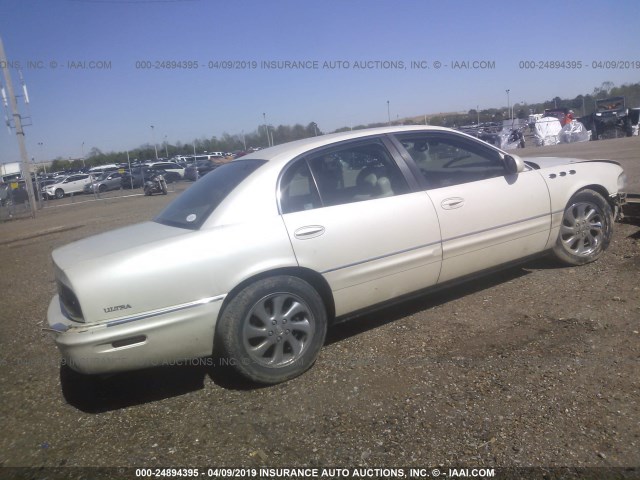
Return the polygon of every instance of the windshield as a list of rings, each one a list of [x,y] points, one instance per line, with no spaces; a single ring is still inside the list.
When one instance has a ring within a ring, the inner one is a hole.
[[[209,216],[232,190],[261,165],[266,162],[262,160],[241,160],[226,164],[214,170],[196,182],[163,210],[154,220],[162,224],[195,230],[199,229]]]
[[[624,108],[624,100],[621,96],[612,98],[601,100],[596,101],[597,109],[600,112],[612,111],[619,110]]]

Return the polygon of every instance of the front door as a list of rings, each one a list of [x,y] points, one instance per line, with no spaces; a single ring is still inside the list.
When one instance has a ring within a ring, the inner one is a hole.
[[[456,133],[446,132],[431,132],[427,133],[397,135],[399,140],[413,160],[424,178],[426,190],[436,209],[442,235],[443,261],[439,283],[517,259],[543,250],[547,242],[550,229],[550,200],[545,182],[535,170],[529,170],[511,175],[506,173],[504,161],[499,151]]]

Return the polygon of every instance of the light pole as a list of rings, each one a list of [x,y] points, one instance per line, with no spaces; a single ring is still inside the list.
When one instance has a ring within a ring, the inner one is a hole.
[[[509,92],[510,94],[510,89],[506,89],[507,98],[508,104],[508,112],[510,112],[510,99]]]
[[[168,148],[167,139],[167,135],[165,134],[164,136],[165,152],[166,159],[168,159]]]
[[[152,136],[155,152],[155,159],[158,160],[158,154],[157,147],[155,139],[155,132],[154,125],[151,125],[150,127],[152,131]]]
[[[34,156],[31,160],[32,161],[34,169],[34,177],[33,177],[35,181],[35,195],[37,204],[39,209],[43,208],[42,207],[42,199],[40,193],[41,190],[38,178],[38,171]],[[28,176],[31,177],[31,175]]]
[[[85,142],[83,140],[81,148],[82,154],[81,158],[83,166],[83,169],[86,168],[85,162],[84,149]]]
[[[194,140],[193,147],[194,156],[194,160],[193,164],[195,172],[195,181],[197,181],[199,177],[197,167],[197,163],[196,144],[196,140]]]
[[[388,99],[387,101],[388,118],[388,125],[392,124],[391,123],[390,118],[390,103]]]
[[[479,110],[479,106],[478,104],[476,109],[477,113],[477,125],[479,128],[480,124],[480,117]]]
[[[38,142],[38,146],[40,147],[40,161],[42,161],[43,155],[43,142]],[[46,163],[43,163],[44,175],[47,176],[46,165]]]
[[[265,132],[267,139],[268,147],[272,146],[271,145],[271,143],[269,135],[268,126],[266,120],[266,113],[263,113],[263,118],[264,122]]]
[[[317,136],[318,135],[317,130],[317,124],[314,122],[312,122],[312,124],[314,127],[314,136]]]

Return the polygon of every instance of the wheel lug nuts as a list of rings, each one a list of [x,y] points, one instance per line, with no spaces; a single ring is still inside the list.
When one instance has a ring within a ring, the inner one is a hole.
[[[285,324],[287,323],[287,319],[285,319],[287,318],[283,319],[282,323]]]
[[[287,335],[291,332],[287,329],[285,332]]]
[[[272,325],[276,325],[277,323],[277,321],[276,320],[272,320]]]
[[[269,336],[272,336],[273,335],[273,331],[269,331]]]

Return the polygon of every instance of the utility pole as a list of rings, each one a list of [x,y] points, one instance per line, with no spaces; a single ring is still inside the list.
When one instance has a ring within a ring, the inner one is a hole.
[[[158,155],[157,146],[155,138],[155,132],[154,125],[151,125],[152,135],[154,146],[155,152],[155,156],[156,162],[158,159]]]
[[[271,147],[271,139],[269,133],[269,129],[268,125],[266,121],[266,113],[263,112],[263,117],[265,129],[265,132],[267,137],[268,147]]]
[[[14,93],[13,86],[2,39],[0,37],[0,60],[8,93],[9,104],[14,122],[21,155],[21,168],[24,177],[26,174],[25,182],[31,210],[32,217],[35,218],[36,214],[36,203],[31,178],[29,161],[25,143],[23,126],[22,123],[22,118],[18,110],[16,99]],[[28,101],[28,97],[25,96],[25,100]]]
[[[508,111],[507,113],[510,117],[510,109],[511,111],[510,102],[510,96],[509,98],[510,89],[507,89],[506,91],[508,103]]]

